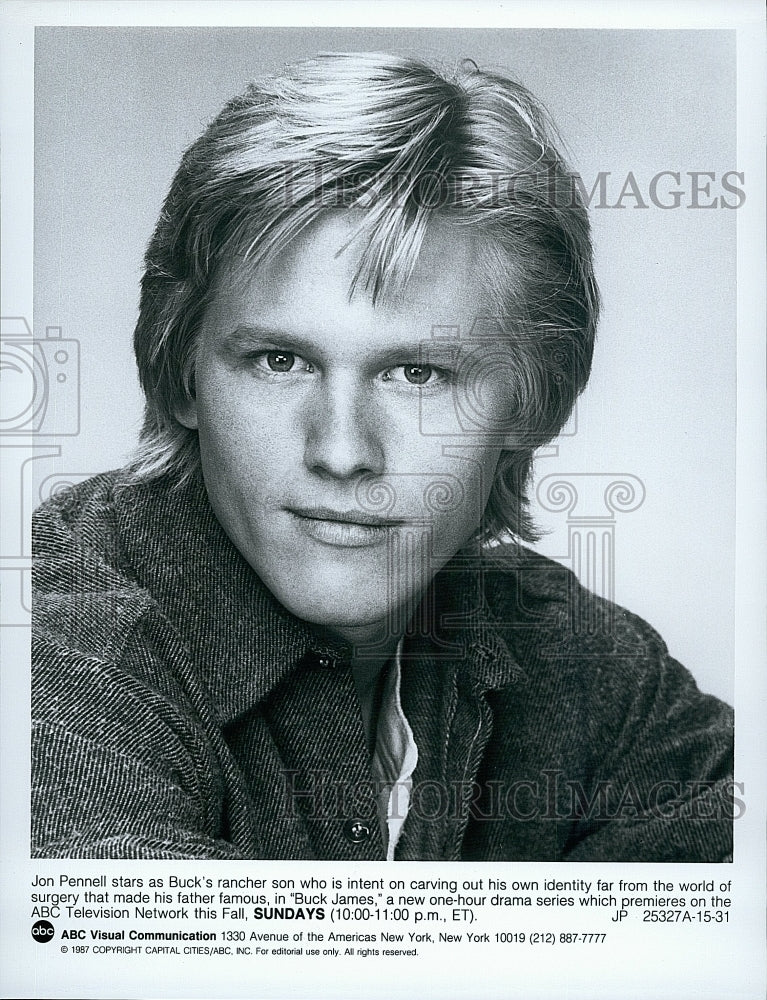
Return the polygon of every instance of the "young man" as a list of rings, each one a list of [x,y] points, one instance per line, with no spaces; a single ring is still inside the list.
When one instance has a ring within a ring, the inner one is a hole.
[[[570,573],[519,545],[535,537],[524,496],[535,449],[559,433],[588,377],[598,310],[587,215],[538,105],[520,85],[470,66],[451,82],[416,61],[367,54],[320,57],[231,101],[183,158],[148,250],[135,347],[147,408],[140,453],[132,468],[96,478],[42,506],[36,517],[33,851],[52,857],[550,860],[726,860],[732,848],[731,715],[726,705],[701,693],[647,624],[583,591]]]

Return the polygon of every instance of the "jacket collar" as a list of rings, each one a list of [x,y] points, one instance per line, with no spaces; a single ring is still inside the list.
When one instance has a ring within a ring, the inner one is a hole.
[[[236,719],[266,697],[306,656],[331,656],[339,666],[349,662],[350,647],[332,641],[292,615],[273,596],[230,541],[212,511],[200,476],[180,488],[163,479],[148,483],[120,482],[115,488],[114,500],[124,559],[140,585],[148,591],[185,644],[219,711],[218,721],[222,726]],[[421,648],[426,643],[432,656],[460,659],[476,690],[496,689],[513,682],[521,672],[495,624],[485,596],[481,553],[476,549],[460,553],[435,578],[414,619],[422,623],[405,642]]]

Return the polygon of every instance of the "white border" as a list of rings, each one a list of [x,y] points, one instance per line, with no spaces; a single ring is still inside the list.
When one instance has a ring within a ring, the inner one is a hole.
[[[763,612],[767,604],[765,505],[765,307],[764,170],[765,73],[764,14],[759,2],[740,2],[598,3],[576,2],[520,3],[412,2],[367,4],[295,2],[27,3],[9,0],[0,11],[0,86],[2,90],[2,145],[0,173],[7,196],[2,201],[2,314],[32,317],[33,123],[33,37],[35,25],[366,25],[506,27],[738,28],[738,168],[748,175],[749,203],[738,215],[737,659],[737,777],[746,777],[747,818],[736,824],[736,860],[730,875],[743,886],[735,902],[749,918],[749,952],[711,951],[711,988],[726,973],[732,997],[762,997],[766,968],[761,929],[765,918],[765,757],[764,720],[767,716],[767,684],[764,666],[767,634]],[[172,974],[140,987],[118,966],[99,984],[83,984],[74,965],[70,983],[34,961],[43,957],[28,935],[27,901],[28,759],[28,686],[24,629],[2,630],[2,784],[0,942],[3,958],[3,996],[29,996],[118,995],[210,996],[217,974],[212,965],[205,974],[180,963]],[[373,965],[354,982],[342,974],[336,988],[373,995],[413,995],[429,981],[442,994],[463,995],[458,988],[474,985],[474,995],[512,995],[511,969],[505,965],[472,968],[448,985],[437,968],[416,974]],[[636,956],[627,955],[600,972],[595,968],[587,992],[574,973],[570,995],[617,997],[664,995],[648,968],[648,983],[638,982]],[[311,995],[312,980],[284,966],[259,979],[262,995]],[[536,983],[522,983],[524,996],[552,996],[553,982],[544,954]],[[223,978],[218,995],[252,995],[253,984],[226,985]],[[656,963],[667,964],[670,987],[674,949],[656,954]],[[316,985],[315,995],[335,996],[332,985]],[[683,996],[678,985],[668,992]]]

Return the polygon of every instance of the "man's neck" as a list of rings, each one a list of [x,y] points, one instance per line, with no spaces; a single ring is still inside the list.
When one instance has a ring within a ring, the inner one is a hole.
[[[351,663],[351,667],[362,715],[368,750],[372,753],[375,743],[382,688],[387,666],[395,654],[400,636],[394,636],[374,646],[370,645],[355,646]]]
[[[328,629],[336,638],[340,638],[351,647],[351,669],[361,710],[368,749],[372,753],[375,742],[381,696],[387,666],[394,656],[403,633],[392,631],[391,623],[387,622]]]

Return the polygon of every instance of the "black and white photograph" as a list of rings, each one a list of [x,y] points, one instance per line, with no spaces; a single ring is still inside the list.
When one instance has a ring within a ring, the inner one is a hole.
[[[444,975],[444,996],[476,996],[476,969],[489,962],[485,996],[502,995],[505,963],[522,962],[512,995],[530,995],[532,968],[548,962],[537,996],[680,996],[758,996],[758,979],[701,961],[713,948],[738,949],[763,973],[764,945],[743,930],[763,918],[763,774],[764,644],[763,463],[763,282],[751,270],[763,256],[764,174],[753,171],[758,93],[744,111],[743,79],[765,53],[743,37],[765,27],[755,5],[711,5],[711,20],[589,23],[528,18],[490,4],[452,24],[424,2],[408,18],[338,16],[301,19],[297,5],[234,5],[229,18],[189,3],[177,24],[164,3],[131,18],[115,3],[30,23],[24,82],[35,112],[23,126],[33,174],[13,216],[28,242],[4,277],[2,318],[3,618],[5,706],[21,768],[6,844],[25,874],[2,921],[26,922],[28,947],[46,955],[46,996],[68,996],[79,981],[95,996],[342,996],[363,970],[377,997],[393,972],[407,998]],[[124,971],[123,984],[105,985],[108,959]]]

